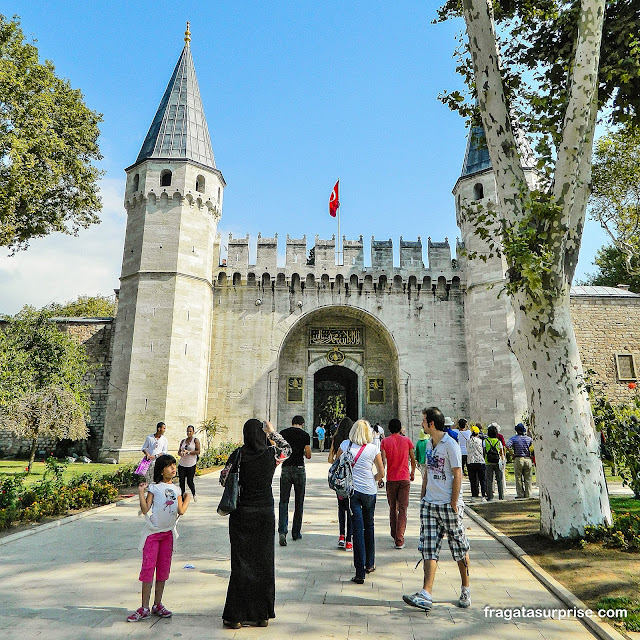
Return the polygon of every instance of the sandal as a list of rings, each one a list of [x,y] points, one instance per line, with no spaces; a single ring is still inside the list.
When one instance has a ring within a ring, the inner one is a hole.
[[[373,567],[365,568],[365,572],[368,574],[373,573],[376,569],[376,565],[371,566]]]

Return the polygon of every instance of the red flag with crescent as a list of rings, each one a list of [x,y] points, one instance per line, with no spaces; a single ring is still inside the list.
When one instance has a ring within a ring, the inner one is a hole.
[[[332,217],[336,217],[337,213],[337,209],[340,207],[339,196],[339,179],[335,185],[331,194],[329,202],[329,212]]]

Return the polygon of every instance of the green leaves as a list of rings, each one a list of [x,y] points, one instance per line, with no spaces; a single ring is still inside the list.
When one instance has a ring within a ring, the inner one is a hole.
[[[85,106],[81,92],[70,87],[69,81],[57,78],[52,62],[39,63],[37,47],[25,42],[17,19],[9,20],[0,13],[0,246],[10,247],[14,251],[26,248],[30,238],[43,236],[55,231],[71,234],[100,221],[97,214],[101,207],[97,183],[101,173],[91,162],[101,159],[98,144],[100,115]]]
[[[38,435],[59,438],[79,439],[87,437],[86,417],[89,411],[90,392],[86,377],[90,368],[84,347],[58,329],[56,323],[50,320],[50,313],[26,307],[18,314],[8,320],[8,325],[0,333],[0,427],[10,430],[23,437],[35,439]]]

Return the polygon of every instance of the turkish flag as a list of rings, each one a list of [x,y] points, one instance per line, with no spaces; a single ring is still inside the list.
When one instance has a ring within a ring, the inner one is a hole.
[[[339,179],[335,185],[331,194],[329,202],[329,212],[332,217],[336,217],[337,210],[340,206],[339,197]]]

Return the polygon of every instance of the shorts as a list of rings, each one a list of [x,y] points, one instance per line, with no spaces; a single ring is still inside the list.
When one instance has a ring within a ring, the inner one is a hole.
[[[151,534],[146,539],[143,550],[142,566],[139,578],[140,581],[149,583],[153,581],[154,573],[154,569],[156,581],[166,581],[169,577],[170,572],[173,547],[173,535],[172,531]]]
[[[463,524],[462,507],[459,507],[458,512],[454,512],[450,504],[433,504],[422,500],[420,504],[420,538],[418,549],[421,553],[424,560],[438,560],[443,537],[446,532],[453,559],[457,562],[463,559],[470,548]]]

